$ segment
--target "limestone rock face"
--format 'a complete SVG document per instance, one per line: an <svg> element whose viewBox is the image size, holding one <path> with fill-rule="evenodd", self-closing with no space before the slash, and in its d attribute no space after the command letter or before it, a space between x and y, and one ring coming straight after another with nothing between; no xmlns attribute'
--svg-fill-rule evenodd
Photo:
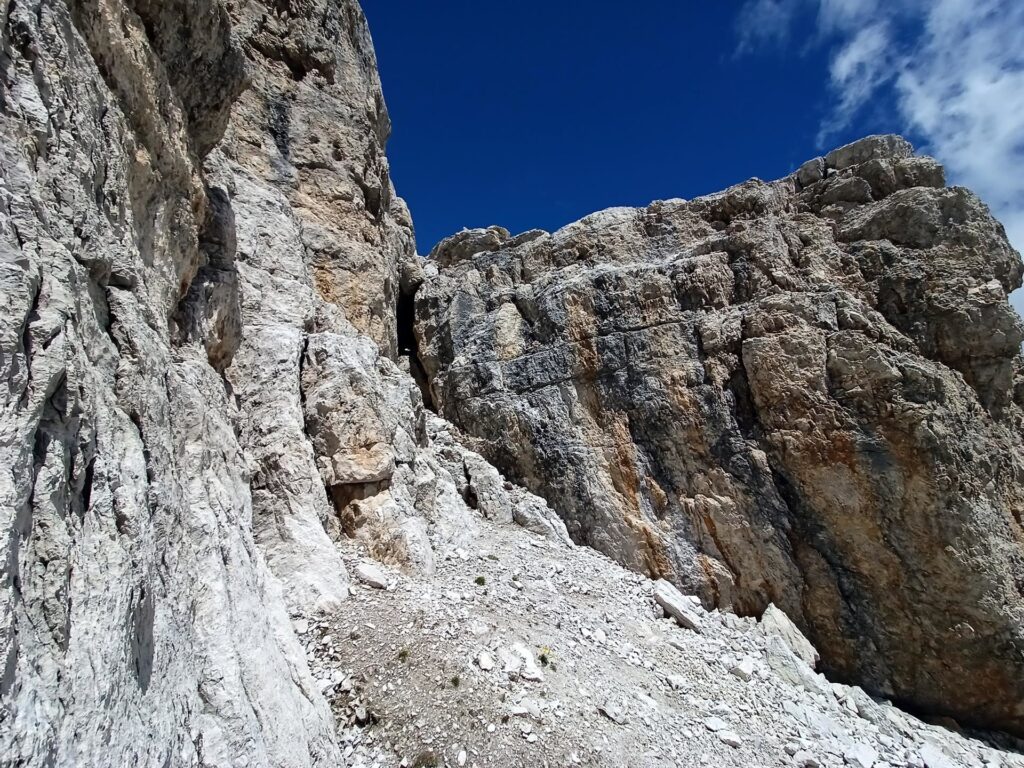
<svg viewBox="0 0 1024 768"><path fill-rule="evenodd" d="M636 569L670 579L658 587L709 633L708 654L744 621L705 613L676 587L747 614L776 603L818 644L828 670L923 705L1021 731L1020 617L1021 329L1004 300L1022 272L999 227L969 192L942 189L942 170L895 137L873 138L811 162L782 183L753 182L713 198L601 213L561 232L467 231L441 244L428 264L415 256L410 215L392 188L384 147L390 128L365 19L355 0L24 0L0 4L0 463L0 764L34 766L339 766L374 746L380 764L399 764L395 744L346 729L377 724L339 666L346 653L388 670L395 636L368 646L358 631L390 631L388 608L349 598L354 589L415 610L400 627L451 653L451 638L491 631L467 612L477 606L520 606L500 621L524 628L580 606L582 613L551 630L613 643L613 612L639 634L654 607L649 587L597 554L573 548L570 532ZM525 635L510 643L520 683L544 680ZM397 691L448 717L414 676ZM825 684L782 655L802 686ZM425 604L458 622L423 621ZM598 613L609 630L581 631ZM763 637L750 635L742 647L759 652Z"/></svg>
<svg viewBox="0 0 1024 768"><path fill-rule="evenodd" d="M361 458L350 443L324 454L324 429L314 414L318 393L358 398L359 388L330 388L351 358L404 391L404 410L389 399L380 409L382 449L409 459L397 432L424 430L418 390L388 358L397 356L396 305L399 265L414 253L408 212L392 190L383 148L389 129L368 32L358 4L344 0L291 4L205 0L32 0L3 4L0 17L0 370L5 384L0 419L0 643L4 672L0 686L0 762L27 765L339 765L334 719L311 677L287 614L337 610L349 592L345 568L333 540L342 528L321 473L330 462L354 466Z"/></svg>
<svg viewBox="0 0 1024 768"><path fill-rule="evenodd" d="M568 545L565 527L544 501L509 483L424 411L419 387L400 363L397 322L400 275L417 272L409 213L392 188L383 146L390 128L364 17L352 0L314 0L294 4L203 0L33 0L3 4L0 19L0 373L5 384L0 416L0 624L0 763L33 766L334 766L343 764L335 720L292 627L344 612L350 586L338 541L347 534L367 555L411 573L431 574L438 556L469 542L480 516L521 523Z"/></svg>
<svg viewBox="0 0 1024 768"><path fill-rule="evenodd" d="M753 180L710 197L599 212L554 233L532 232L515 237L499 227L462 232L435 247L414 302L419 353L438 412L473 436L476 451L556 508L573 537L640 571L667 579L711 605L757 615L773 602L798 624L822 654L822 670L922 708L1024 733L1024 438L1024 388L1020 352L1024 329L1005 297L1021 284L1022 262L985 206L966 189L945 187L942 168L897 137L871 137L804 164L795 175L774 183Z"/></svg>
<svg viewBox="0 0 1024 768"><path fill-rule="evenodd" d="M361 8L349 0L315 0L292 6L254 2L235 4L233 29L251 59L250 86L235 102L225 137L206 162L208 182L233 215L240 343L225 374L241 408L240 441L255 463L252 487L255 535L292 608L337 608L348 593L343 564L330 538L341 532L326 486L383 481L393 470L395 457L389 441L416 426L398 427L397 420L411 416L411 407L389 415L378 405L349 402L373 391L379 356L397 356L396 304L399 265L415 252L408 210L392 188L383 146L390 130L371 43ZM396 452L409 459L408 440ZM410 384L397 384L408 400ZM371 432L375 443L362 443Z"/></svg>

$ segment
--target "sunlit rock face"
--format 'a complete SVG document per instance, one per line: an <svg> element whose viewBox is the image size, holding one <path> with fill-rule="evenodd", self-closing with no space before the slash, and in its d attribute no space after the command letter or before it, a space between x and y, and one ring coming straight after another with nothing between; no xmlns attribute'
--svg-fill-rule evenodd
<svg viewBox="0 0 1024 768"><path fill-rule="evenodd" d="M987 209L969 190L945 187L943 169L896 136L867 138L807 163L791 176L769 184L755 179L706 198L656 202L643 209L610 209L551 233L536 231L514 237L501 228L465 231L440 243L432 253L415 300L419 353L438 412L474 436L477 451L555 506L575 538L646 574L667 578L711 604L749 615L778 604L809 633L831 674L926 710L1024 732L1024 491L1022 326L1006 296L1021 284L1022 262Z"/></svg>
<svg viewBox="0 0 1024 768"><path fill-rule="evenodd" d="M0 563L0 763L24 765L166 765L335 766L341 762L334 722L291 629L288 612L337 608L348 594L348 577L330 536L338 526L303 410L304 391L318 384L302 363L332 334L362 349L374 372L396 354L395 302L399 263L414 252L407 210L391 189L383 147L389 128L365 21L355 2L263 3L208 0L20 0L0 7L0 349L0 534L5 555Z"/></svg>
<svg viewBox="0 0 1024 768"><path fill-rule="evenodd" d="M331 710L292 626L344 616L351 587L342 555L344 543L410 576L430 577L437 559L470 544L481 518L514 523L566 546L566 528L544 501L506 482L493 467L450 437L448 424L428 415L408 364L411 314L399 334L403 277L418 274L409 210L393 191L384 149L390 126L363 12L354 0L278 2L195 0L20 0L0 10L0 375L5 383L0 413L0 659L0 763L30 766L339 766L338 708Z"/></svg>
<svg viewBox="0 0 1024 768"><path fill-rule="evenodd" d="M337 766L345 763L345 707L324 699L340 669L311 676L312 627L342 627L353 607L344 558L357 551L361 565L426 595L449 561L465 562L492 525L526 528L497 562L518 562L526 549L567 554L569 533L640 571L668 579L711 604L754 615L774 601L813 638L829 671L927 709L1023 733L1021 647L1021 327L1005 303L1022 270L1001 229L968 191L944 188L941 169L894 137L872 138L809 163L780 183L751 182L711 198L600 213L558 232L468 231L442 243L428 262L416 257L410 215L392 186L384 147L390 128L366 22L355 0L21 0L0 4L0 459L0 763L30 766ZM447 634L423 638L447 650Z"/></svg>

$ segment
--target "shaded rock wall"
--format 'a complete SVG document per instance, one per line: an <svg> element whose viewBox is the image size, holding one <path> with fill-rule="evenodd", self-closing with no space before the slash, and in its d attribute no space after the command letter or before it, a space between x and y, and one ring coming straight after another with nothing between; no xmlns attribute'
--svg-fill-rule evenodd
<svg viewBox="0 0 1024 768"><path fill-rule="evenodd" d="M755 615L774 601L809 632L831 674L930 711L1024 732L1024 580L1021 323L1005 299L1021 282L1021 260L983 204L967 190L945 187L942 168L897 137L872 137L811 161L779 183L751 181L710 197L599 212L552 234L535 230L515 237L499 227L461 232L434 248L415 302L418 348L438 411L470 433L482 455L555 506L574 537L651 576L668 578L713 605Z"/></svg>

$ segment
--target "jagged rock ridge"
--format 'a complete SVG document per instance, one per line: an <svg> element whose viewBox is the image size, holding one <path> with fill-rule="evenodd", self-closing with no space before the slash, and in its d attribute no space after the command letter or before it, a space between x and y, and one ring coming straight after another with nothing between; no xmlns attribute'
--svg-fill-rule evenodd
<svg viewBox="0 0 1024 768"><path fill-rule="evenodd" d="M897 137L871 137L811 161L792 176L772 184L753 180L712 196L595 213L552 234L535 230L515 237L500 228L464 231L436 245L416 298L418 348L438 411L474 436L477 449L510 476L549 500L565 520L573 537L642 572L671 580L713 605L756 616L773 601L808 630L831 674L920 708L1016 730L1024 730L1024 534L1022 325L1006 298L1021 282L1021 260L983 204L966 189L945 187L942 168Z"/></svg>

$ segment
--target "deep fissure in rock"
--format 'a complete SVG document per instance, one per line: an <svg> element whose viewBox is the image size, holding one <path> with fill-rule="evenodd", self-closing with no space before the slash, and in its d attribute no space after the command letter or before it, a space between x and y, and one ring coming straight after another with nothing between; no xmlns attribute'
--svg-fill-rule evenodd
<svg viewBox="0 0 1024 768"><path fill-rule="evenodd" d="M427 375L419 357L418 344L415 332L415 291L400 291L397 298L396 313L398 351L399 357L405 357L408 361L410 373L421 393L424 406L436 414L437 409L433 401Z"/></svg>

